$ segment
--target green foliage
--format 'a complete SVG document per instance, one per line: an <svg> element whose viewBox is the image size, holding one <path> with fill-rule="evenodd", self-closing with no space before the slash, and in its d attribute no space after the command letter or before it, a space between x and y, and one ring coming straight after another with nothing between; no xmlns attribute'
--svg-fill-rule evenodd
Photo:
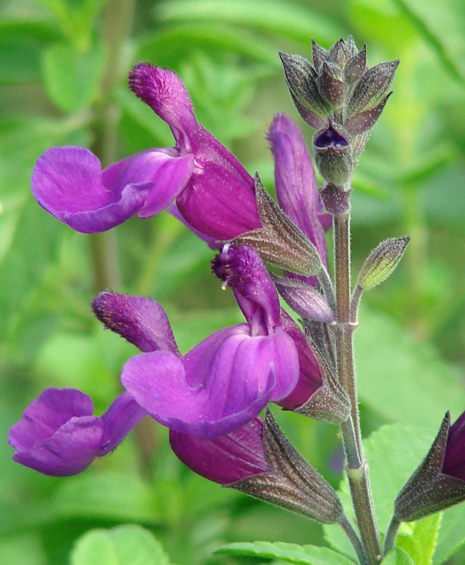
<svg viewBox="0 0 465 565"><path fill-rule="evenodd" d="M342 555L327 548L312 546L301 546L285 543L278 542L274 543L264 542L257 542L253 543L234 543L219 549L216 553L231 555L246 555L276 559L288 563L292 563L300 565L351 565L353 562Z"/></svg>
<svg viewBox="0 0 465 565"><path fill-rule="evenodd" d="M70 565L169 565L169 561L160 544L149 531L137 526L122 526L107 530L91 530L79 539L71 555Z"/></svg>
<svg viewBox="0 0 465 565"><path fill-rule="evenodd" d="M42 210L30 195L30 177L36 159L53 145L85 145L111 161L151 147L169 147L175 143L168 127L127 90L127 73L133 63L143 59L175 69L188 86L199 121L235 153L252 175L256 170L272 192L273 168L265 132L277 111L289 113L303 127L284 84L278 50L311 57L311 37L326 47L351 33L360 47L367 40L369 66L388 58L402 58L392 96L361 157L354 181L353 218L354 277L371 249L383 238L408 235L413 236L402 263L386 284L363 297L359 327L355 337L358 380L364 431L375 431L365 442L381 533L385 533L397 493L424 456L446 410L451 410L453 421L465 408L465 392L462 375L465 365L464 180L465 130L465 53L463 0L296 1L196 0L136 1L116 27L121 2L106 0L16 0L0 6L0 428L4 439L27 405L46 386L75 386L94 396L97 414L102 414L120 389L119 375L124 362L138 350L102 328L92 316L88 303L102 288L96 284L102 266L93 238L73 232ZM20 565L163 564L245 564L268 559L291 563L349 565L355 557L340 527L323 527L205 481L182 466L170 450L166 430L145 421L112 455L98 461L81 476L64 479L45 478L10 461L12 449L0 441L0 562ZM210 333L243 320L231 296L210 273L209 261L215 253L166 213L148 221L132 219L112 232L114 279L106 283L116 291L149 295L166 307L180 349L185 352ZM384 560L382 565L462 564L464 557L464 506L401 527L397 546ZM301 452L337 487L340 476L331 466L340 448L335 428L282 412L276 417ZM341 498L351 508L346 482L341 483ZM133 521L154 529L156 535L137 526L120 526ZM213 558L212 553L223 544L229 544Z"/></svg>

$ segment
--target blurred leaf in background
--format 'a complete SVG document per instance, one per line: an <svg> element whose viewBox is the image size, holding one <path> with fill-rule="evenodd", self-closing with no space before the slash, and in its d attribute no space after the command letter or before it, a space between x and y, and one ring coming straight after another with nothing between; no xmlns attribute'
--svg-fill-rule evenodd
<svg viewBox="0 0 465 565"><path fill-rule="evenodd" d="M110 286L115 291L149 295L167 308L180 349L184 352L211 332L242 320L230 296L212 276L208 264L214 253L167 213L145 222L134 218L107 234L93 237L75 233L40 209L30 194L30 176L36 159L52 145L84 145L97 153L105 165L143 149L174 145L169 128L127 90L127 75L132 65L142 59L175 69L188 86L200 122L238 156L251 174L258 170L265 185L273 192L273 168L265 132L276 112L286 112L300 124L308 140L312 136L295 111L285 85L277 51L311 56L311 38L326 47L351 33L360 47L367 41L369 64L398 57L402 60L389 104L372 134L354 179L353 248L355 272L378 241L393 236L413 236L402 265L389 282L365 296L356 341L364 435L385 426L368 440L376 502L384 530L395 493L376 487L383 478L382 460L385 452L405 454L405 473L424 455L426 442L447 408L455 418L465 407L465 223L465 38L465 8L462 0L334 0L247 0L3 0L0 4L0 424L4 441L0 442L0 563L39 565L73 565L110 562L125 553L159 555L158 563L201 564L258 563L253 557L213 555L214 549L229 542L278 541L319 545L345 552L334 530L330 534L315 523L224 490L189 472L170 451L166 430L146 420L112 456L96 462L83 475L66 479L46 478L11 462L12 449L5 444L8 428L19 419L24 408L46 386L77 386L93 396L100 415L118 392L121 366L137 349L99 326L88 306L94 295ZM279 423L305 457L337 487L341 477L339 440L335 428L274 410ZM443 513L432 563L461 564L465 554L450 555L462 545L463 506ZM404 531L407 555L422 532ZM413 433L411 452L405 446ZM410 425L427 429L414 433Z"/></svg>

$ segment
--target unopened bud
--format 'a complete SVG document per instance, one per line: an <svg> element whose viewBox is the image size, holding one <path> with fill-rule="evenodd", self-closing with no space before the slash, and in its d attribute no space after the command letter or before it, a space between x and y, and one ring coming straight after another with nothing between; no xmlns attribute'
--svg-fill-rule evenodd
<svg viewBox="0 0 465 565"><path fill-rule="evenodd" d="M425 458L402 489L397 497L394 507L394 517L399 521L408 522L418 520L429 515L443 510L465 500L465 452L463 448L465 437L465 411L451 428L450 423L450 414L446 414L438 434Z"/></svg>
<svg viewBox="0 0 465 565"><path fill-rule="evenodd" d="M395 59L395 61L383 62L369 69L365 72L356 86L350 99L347 105L347 114L349 119L360 113L378 106L388 93L392 85L397 67L400 61Z"/></svg>
<svg viewBox="0 0 465 565"><path fill-rule="evenodd" d="M343 81L343 73L339 66L333 63L324 62L317 80L318 89L323 99L335 110L339 109L344 103L345 97L347 90L347 86Z"/></svg>
<svg viewBox="0 0 465 565"><path fill-rule="evenodd" d="M394 271L402 257L409 241L411 237L405 237L401 238L391 238L382 242L374 249L366 260L360 271L357 281L362 290L369 290L385 281Z"/></svg>
<svg viewBox="0 0 465 565"><path fill-rule="evenodd" d="M298 55L291 55L284 53L280 53L280 57L282 61L287 84L295 105L303 119L312 127L316 129L321 128L325 122L325 118L330 115L330 107L326 101L321 97L316 80L317 78L317 73L308 60Z"/></svg>
<svg viewBox="0 0 465 565"><path fill-rule="evenodd" d="M345 80L349 85L359 80L362 76L365 71L366 67L366 43L363 49L355 54L350 60L347 64L345 70Z"/></svg>

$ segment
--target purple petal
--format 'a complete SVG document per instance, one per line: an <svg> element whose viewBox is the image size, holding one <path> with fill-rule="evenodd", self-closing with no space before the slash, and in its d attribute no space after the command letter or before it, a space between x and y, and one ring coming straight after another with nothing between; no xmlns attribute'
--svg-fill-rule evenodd
<svg viewBox="0 0 465 565"><path fill-rule="evenodd" d="M107 230L123 222L136 213L146 217L169 205L183 188L190 176L192 169L192 161L190 156L179 158L179 153L173 149L145 151L115 164L102 172L100 160L88 150L80 147L54 147L45 152L37 161L32 177L32 191L39 204L51 214L77 231L85 233L93 233Z"/></svg>
<svg viewBox="0 0 465 565"><path fill-rule="evenodd" d="M227 243L220 254L216 256L212 262L212 269L219 278L227 283L234 291L238 303L251 327L251 335L254 336L271 334L276 326L280 324L280 306L278 294L269 274L257 252L245 245L234 246Z"/></svg>
<svg viewBox="0 0 465 565"><path fill-rule="evenodd" d="M33 447L36 442L52 437L55 432L73 417L91 416L93 412L93 402L89 396L76 389L66 389L48 388L24 410L23 418L10 429L8 443L18 451L24 451Z"/></svg>
<svg viewBox="0 0 465 565"><path fill-rule="evenodd" d="M288 396L277 403L287 410L294 410L304 404L322 385L322 379L320 369L316 359L309 347L305 337L298 326L283 309L281 314L282 318L281 323L283 328L292 339L298 355L299 365L299 376L298 381L295 387Z"/></svg>
<svg viewBox="0 0 465 565"><path fill-rule="evenodd" d="M145 63L140 63L134 66L129 76L129 88L160 117L170 126L178 146L184 154L193 152L190 143L190 138L196 135L199 127L200 127L195 117L191 99L184 85L180 79L173 71Z"/></svg>
<svg viewBox="0 0 465 565"><path fill-rule="evenodd" d="M295 386L298 378L298 359L292 340L286 333L278 329L275 335L263 337L250 337L248 326L244 324L217 332L199 344L181 360L171 353L157 352L140 355L129 360L123 369L122 380L123 384L139 404L157 421L177 431L193 434L202 439L211 439L228 433L241 426L258 414L270 400L278 400L288 395Z"/></svg>
<svg viewBox="0 0 465 565"><path fill-rule="evenodd" d="M451 427L448 435L447 444L442 473L453 476L462 480L465 481L465 411Z"/></svg>
<svg viewBox="0 0 465 565"><path fill-rule="evenodd" d="M199 475L222 485L227 485L253 475L270 471L263 446L263 421L257 417L229 434L210 440L202 440L194 436L170 430L170 441L173 451L183 463Z"/></svg>
<svg viewBox="0 0 465 565"><path fill-rule="evenodd" d="M129 84L134 93L154 110L171 128L181 155L192 153L195 158L194 172L189 182L178 198L177 205L181 214L191 226L205 235L222 240L231 239L244 232L261 227L256 204L253 179L230 152L210 134L199 125L195 118L191 100L181 80L171 71L143 63L134 66L130 75Z"/></svg>
<svg viewBox="0 0 465 565"><path fill-rule="evenodd" d="M86 469L98 454L102 440L103 430L103 423L100 418L89 416L72 418L58 429L50 438L38 440L31 448L25 451L21 451L13 456L14 461L50 476L67 476L76 474Z"/></svg>
<svg viewBox="0 0 465 565"><path fill-rule="evenodd" d="M321 203L318 191L318 186L313 166L307 147L300 130L292 120L284 115L278 115L274 120L270 128L268 137L275 160L275 181L277 198L280 205L285 212L291 219L307 236L317 248L324 264L328 267L328 260L325 234L319 218L321 210Z"/></svg>
<svg viewBox="0 0 465 565"><path fill-rule="evenodd" d="M168 318L160 305L150 298L139 296L133 296L109 292L102 292L92 301L92 308L97 318L109 329L119 334L144 352L163 350L178 354L178 350Z"/></svg>
<svg viewBox="0 0 465 565"><path fill-rule="evenodd" d="M187 221L180 213L176 203L174 203L169 207L168 212L187 227L191 231L198 237L206 242L211 249L218 250L223 247L223 243L218 241L217 239L206 235L202 233L187 222Z"/></svg>
<svg viewBox="0 0 465 565"><path fill-rule="evenodd" d="M193 155L188 155L181 157L178 150L174 148L161 148L148 150L134 155L112 165L104 170L102 176L103 185L114 192L122 191L127 186L150 182L153 182L141 208L137 212L138 217L144 218L152 217L169 206L186 185L192 175L193 167Z"/></svg>
<svg viewBox="0 0 465 565"><path fill-rule="evenodd" d="M104 426L103 436L101 444L101 448L98 455L101 456L105 455L117 447L117 446L128 434L147 414L133 398L129 393L125 392L117 397L106 412L101 416Z"/></svg>

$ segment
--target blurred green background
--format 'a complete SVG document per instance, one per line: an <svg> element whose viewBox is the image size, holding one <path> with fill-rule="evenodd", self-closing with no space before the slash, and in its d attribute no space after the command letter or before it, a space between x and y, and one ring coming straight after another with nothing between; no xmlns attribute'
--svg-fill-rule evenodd
<svg viewBox="0 0 465 565"><path fill-rule="evenodd" d="M311 37L325 47L352 33L359 47L368 42L368 64L401 57L393 94L362 155L354 180L352 245L355 274L369 251L387 236L413 236L400 268L386 284L364 296L356 342L363 435L392 422L437 430L447 408L455 420L465 408L465 3L461 0L240 0L1 0L0 5L0 387L0 563L20 565L90 565L75 548L75 541L91 529L136 522L154 532L172 562L179 565L261 563L265 560L210 555L221 544L234 541L271 540L329 545L321 526L212 484L188 471L169 450L166 429L145 420L113 455L98 461L82 475L64 480L45 477L11 462L12 449L6 443L8 428L20 418L24 407L46 387L78 387L94 397L97 415L103 412L120 389L119 374L124 361L138 351L117 336L103 331L88 307L93 296L105 289L152 296L166 308L183 353L211 332L242 320L232 297L209 272L213 252L166 213L147 221L134 218L109 233L90 236L75 233L42 210L30 195L30 177L36 158L50 146L75 144L89 147L107 164L146 148L174 144L168 127L126 89L126 78L132 64L143 59L176 70L189 89L199 121L239 158L252 175L257 169L267 189L273 191L273 165L266 138L267 129L277 111L293 116L310 141L313 132L301 121L290 100L277 53L279 49L311 58ZM340 446L336 428L274 410L280 424L301 452L336 487L340 480ZM465 532L439 544L433 562L438 565L465 539ZM447 563L465 563L465 553L458 554ZM465 508L454 512L463 525Z"/></svg>

